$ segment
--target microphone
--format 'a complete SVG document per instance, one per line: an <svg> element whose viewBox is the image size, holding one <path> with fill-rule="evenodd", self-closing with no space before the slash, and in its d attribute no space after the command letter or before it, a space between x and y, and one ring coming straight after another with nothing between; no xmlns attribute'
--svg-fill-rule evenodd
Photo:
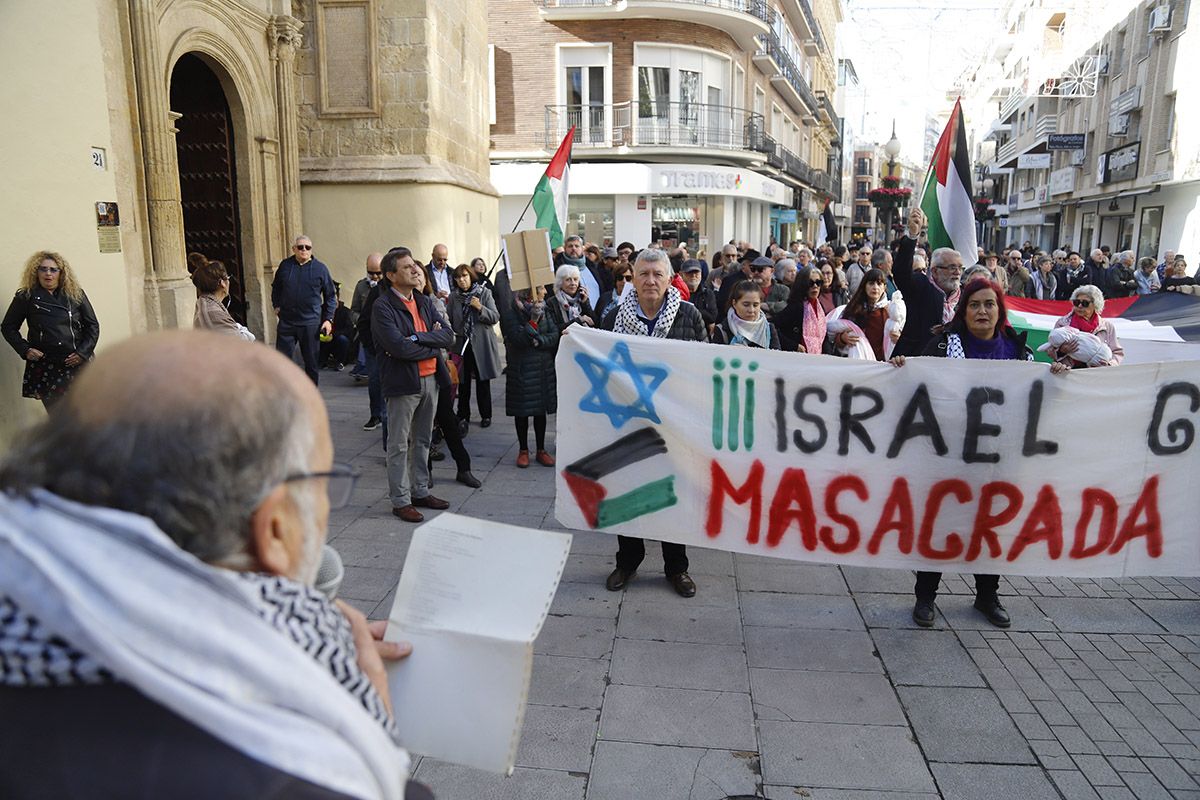
<svg viewBox="0 0 1200 800"><path fill-rule="evenodd" d="M322 550L322 555L314 585L315 589L324 594L331 600L335 599L345 575L345 570L342 559L337 551L326 543Z"/></svg>

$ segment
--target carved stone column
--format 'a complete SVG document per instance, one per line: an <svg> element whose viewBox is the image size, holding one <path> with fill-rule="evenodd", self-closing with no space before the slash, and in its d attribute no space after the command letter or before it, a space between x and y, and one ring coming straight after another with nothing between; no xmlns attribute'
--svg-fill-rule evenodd
<svg viewBox="0 0 1200 800"><path fill-rule="evenodd" d="M145 181L145 196L149 219L150 265L145 277L144 291L147 308L147 326L152 329L191 326L196 296L185 269L185 245L174 122L169 106L168 88L161 79L164 70L159 47L155 2L151 0L129 0L133 52Z"/></svg>
<svg viewBox="0 0 1200 800"><path fill-rule="evenodd" d="M298 143L298 104L296 95L295 64L296 52L302 42L300 31L303 26L302 21L287 15L276 15L271 19L270 28L271 54L275 72L276 104L283 211L284 240L288 241L299 233L302 224Z"/></svg>

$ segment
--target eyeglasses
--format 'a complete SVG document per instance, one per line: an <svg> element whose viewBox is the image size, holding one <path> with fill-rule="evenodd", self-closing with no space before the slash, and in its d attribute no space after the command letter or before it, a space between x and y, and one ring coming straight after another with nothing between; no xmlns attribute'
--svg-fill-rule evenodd
<svg viewBox="0 0 1200 800"><path fill-rule="evenodd" d="M37 269L38 272L44 274L57 274L61 271L59 267L53 267L39 266Z"/></svg>
<svg viewBox="0 0 1200 800"><path fill-rule="evenodd" d="M942 265L935 268L948 273L955 273L959 274L963 273L964 269L962 265Z"/></svg>
<svg viewBox="0 0 1200 800"><path fill-rule="evenodd" d="M614 278L614 283L622 283L631 280L630 276L621 275L623 276L618 276Z"/></svg>
<svg viewBox="0 0 1200 800"><path fill-rule="evenodd" d="M1076 307L1086 308L1092 306L1092 301L1088 299L1078 298L1079 299L1072 300L1072 304Z"/></svg>
<svg viewBox="0 0 1200 800"><path fill-rule="evenodd" d="M749 271L757 273L765 271L768 268L764 266L751 266Z"/></svg>
<svg viewBox="0 0 1200 800"><path fill-rule="evenodd" d="M382 271L368 271L368 276L377 278L382 276Z"/></svg>
<svg viewBox="0 0 1200 800"><path fill-rule="evenodd" d="M284 478L282 483L313 479L327 479L326 490L331 510L344 507L348 504L360 472L346 463L334 463L331 470L326 472L304 473L298 473L290 475Z"/></svg>
<svg viewBox="0 0 1200 800"><path fill-rule="evenodd" d="M307 245L294 245L295 249L299 250L308 251L312 250L313 248L311 244Z"/></svg>

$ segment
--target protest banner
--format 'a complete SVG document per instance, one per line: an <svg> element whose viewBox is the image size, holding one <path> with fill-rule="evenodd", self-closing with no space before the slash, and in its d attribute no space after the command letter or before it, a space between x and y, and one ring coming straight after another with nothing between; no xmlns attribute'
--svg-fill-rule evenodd
<svg viewBox="0 0 1200 800"><path fill-rule="evenodd" d="M559 405L557 519L566 526L803 561L909 569L1080 577L1200 574L1200 487L1196 486L1200 395L1200 374L1194 361L1102 368L1051 375L1048 364L915 358L900 369L884 363L611 334L575 326L562 340L557 358Z"/></svg>

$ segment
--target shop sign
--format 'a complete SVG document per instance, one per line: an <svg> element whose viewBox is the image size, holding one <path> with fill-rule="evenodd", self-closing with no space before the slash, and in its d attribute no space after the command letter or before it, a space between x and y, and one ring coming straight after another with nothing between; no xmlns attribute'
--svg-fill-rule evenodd
<svg viewBox="0 0 1200 800"><path fill-rule="evenodd" d="M798 216L796 209L783 209L778 212L778 222L782 224L796 224Z"/></svg>
<svg viewBox="0 0 1200 800"><path fill-rule="evenodd" d="M647 197L644 195L639 195L637 198L637 202L636 206L637 210L647 210Z"/></svg>
<svg viewBox="0 0 1200 800"><path fill-rule="evenodd" d="M1128 134L1130 119L1129 114L1119 114L1110 116L1109 121L1109 136L1124 136Z"/></svg>
<svg viewBox="0 0 1200 800"><path fill-rule="evenodd" d="M1071 192L1075 190L1076 182L1076 170L1072 167L1066 167L1055 171L1050 174L1049 185L1049 194L1050 196Z"/></svg>
<svg viewBox="0 0 1200 800"><path fill-rule="evenodd" d="M743 183L742 175L735 173L713 172L701 170L665 170L660 173L662 188L670 190L739 190Z"/></svg>
<svg viewBox="0 0 1200 800"><path fill-rule="evenodd" d="M1018 157L1018 169L1048 169L1051 165L1051 154L1045 153L1043 154L1023 154Z"/></svg>
<svg viewBox="0 0 1200 800"><path fill-rule="evenodd" d="M1047 141L1047 148L1050 150L1083 150L1086 146L1086 134L1049 134Z"/></svg>
<svg viewBox="0 0 1200 800"><path fill-rule="evenodd" d="M1130 180L1136 178L1140 154L1140 141L1109 151L1102 155L1098 174L1100 178L1099 183L1106 183Z"/></svg>
<svg viewBox="0 0 1200 800"><path fill-rule="evenodd" d="M1141 106L1141 85L1133 87L1119 95L1111 101L1109 110L1110 116L1113 116L1126 113Z"/></svg>
<svg viewBox="0 0 1200 800"><path fill-rule="evenodd" d="M730 168L712 167L708 168L666 165L650 167L653 171L651 185L658 191L669 193L688 193L714 195L732 195L752 198L783 205L791 205L791 191L779 183L769 178L762 178L752 172L744 172Z"/></svg>

